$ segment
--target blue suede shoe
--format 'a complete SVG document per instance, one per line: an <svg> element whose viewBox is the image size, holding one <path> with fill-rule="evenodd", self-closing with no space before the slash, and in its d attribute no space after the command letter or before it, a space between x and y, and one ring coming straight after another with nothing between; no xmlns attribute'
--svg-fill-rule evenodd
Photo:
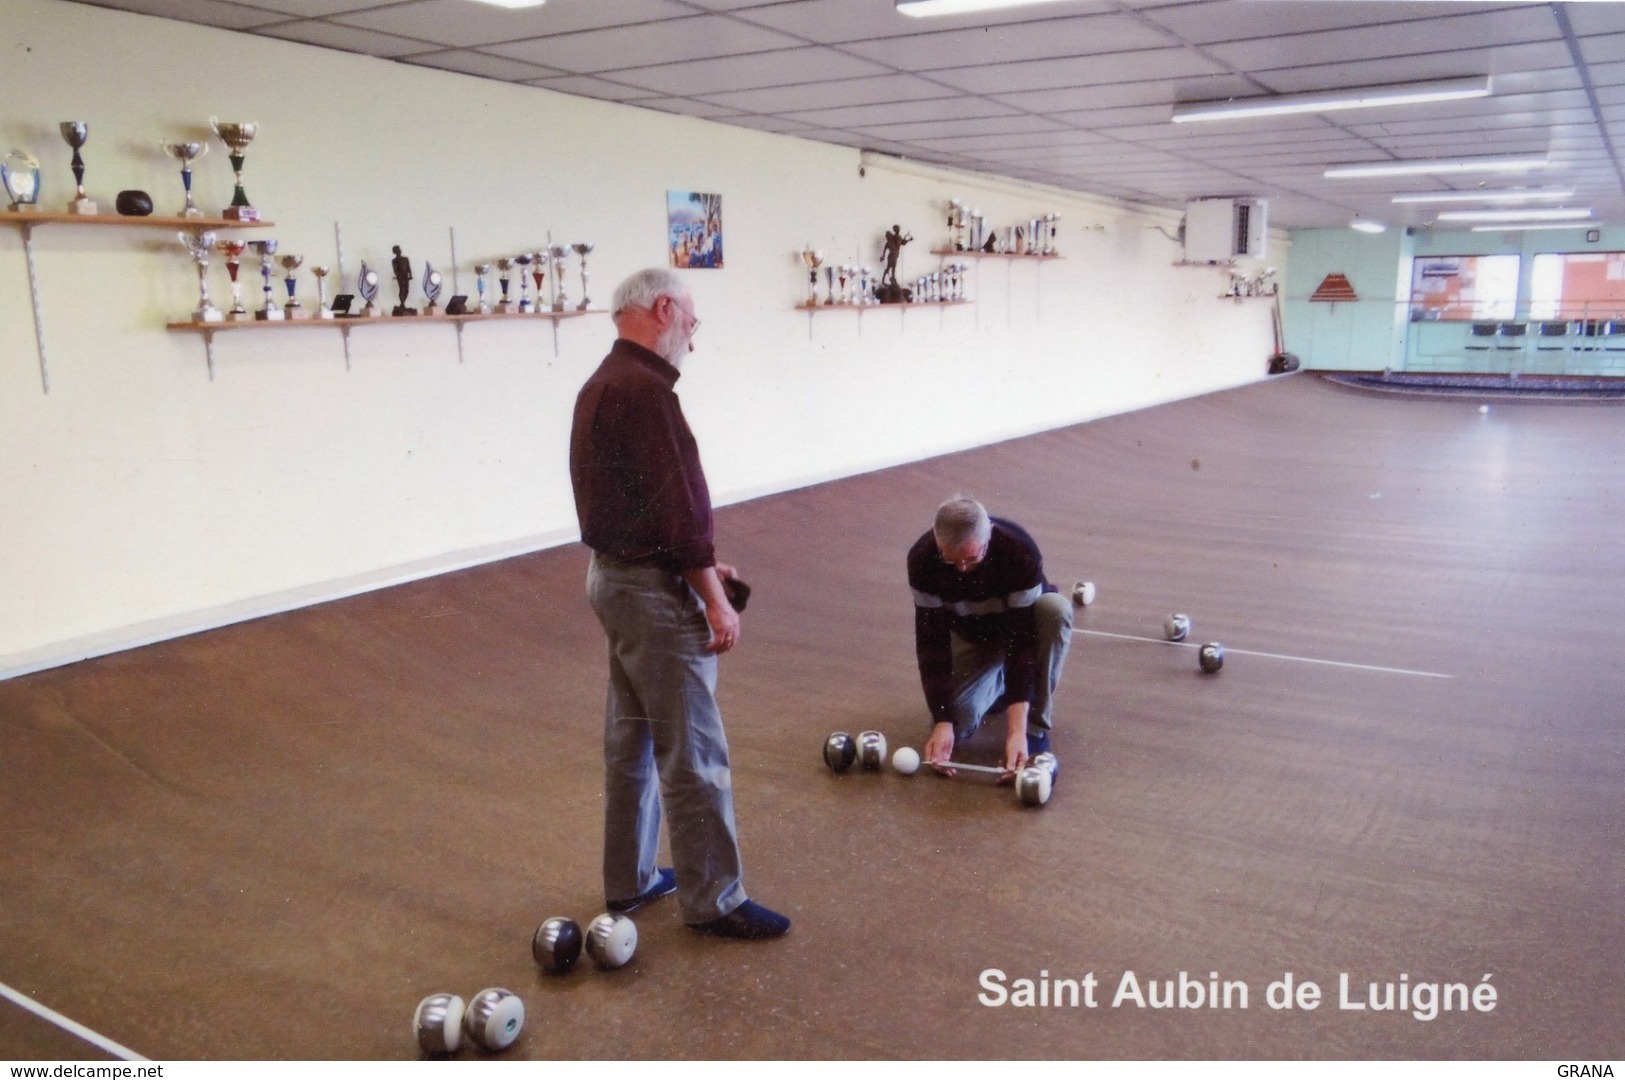
<svg viewBox="0 0 1625 1080"><path fill-rule="evenodd" d="M729 914L707 922L687 924L697 932L724 937L748 940L756 940L781 936L790 929L791 920L747 899Z"/></svg>
<svg viewBox="0 0 1625 1080"><path fill-rule="evenodd" d="M660 868L654 885L644 892L629 899L606 901L606 907L611 912L621 914L632 913L647 903L674 893L677 887L674 868Z"/></svg>
<svg viewBox="0 0 1625 1080"><path fill-rule="evenodd" d="M1041 753L1050 752L1050 733L1048 729L1033 729L1026 735L1029 758Z"/></svg>

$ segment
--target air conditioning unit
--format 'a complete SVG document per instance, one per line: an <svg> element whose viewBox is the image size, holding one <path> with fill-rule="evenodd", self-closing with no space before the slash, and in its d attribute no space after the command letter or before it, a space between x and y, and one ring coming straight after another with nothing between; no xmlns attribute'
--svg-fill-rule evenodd
<svg viewBox="0 0 1625 1080"><path fill-rule="evenodd" d="M1267 200L1243 198L1210 198L1187 202L1185 228L1185 257L1188 262L1227 262L1239 257L1264 258L1267 233Z"/></svg>

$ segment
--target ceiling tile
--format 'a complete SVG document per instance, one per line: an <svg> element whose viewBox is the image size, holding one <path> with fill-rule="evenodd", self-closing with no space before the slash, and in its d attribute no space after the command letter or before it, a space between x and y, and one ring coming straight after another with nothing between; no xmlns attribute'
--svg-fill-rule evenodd
<svg viewBox="0 0 1625 1080"><path fill-rule="evenodd" d="M1161 48L1173 44L1166 35L1131 17L1111 15L922 34L900 38L887 38L844 45L845 50L903 70L921 71L934 69Z"/></svg>
<svg viewBox="0 0 1625 1080"><path fill-rule="evenodd" d="M1174 102L1188 100L1210 100L1257 94L1250 80L1235 76L1211 76L1192 79L1152 81L1062 88L992 95L993 99L1024 110L1045 113L1154 104L1169 106Z"/></svg>
<svg viewBox="0 0 1625 1080"><path fill-rule="evenodd" d="M451 46L476 46L600 28L615 24L631 24L693 15L693 9L672 0L617 0L612 4L589 4L554 1L539 7L511 9L465 0L415 0L347 15L334 21L392 33L408 33Z"/></svg>
<svg viewBox="0 0 1625 1080"><path fill-rule="evenodd" d="M705 99L715 103L762 113L801 111L956 96L957 91L911 75L884 75L874 77L725 92L707 95Z"/></svg>
<svg viewBox="0 0 1625 1080"><path fill-rule="evenodd" d="M1025 115L939 122L864 126L855 130L900 140L936 138L955 134L968 135L989 135L1060 130L1062 126L1044 118Z"/></svg>
<svg viewBox="0 0 1625 1080"><path fill-rule="evenodd" d="M551 36L490 47L487 51L571 72L593 73L765 51L799 44L794 39L715 14Z"/></svg>
<svg viewBox="0 0 1625 1080"><path fill-rule="evenodd" d="M1332 30L1369 27L1458 15L1486 13L1498 5L1478 3L1314 3L1292 2L1261 3L1256 0L1218 0L1214 2L1183 4L1161 8L1145 14L1145 18L1177 35L1183 41L1198 44L1243 41Z"/></svg>
<svg viewBox="0 0 1625 1080"><path fill-rule="evenodd" d="M318 18L369 7L377 6L379 0L256 0L254 6L301 18ZM99 4L105 0L96 0Z"/></svg>
<svg viewBox="0 0 1625 1080"><path fill-rule="evenodd" d="M1564 10L1575 33L1581 36L1625 32L1625 7L1617 3L1570 3L1565 6Z"/></svg>
<svg viewBox="0 0 1625 1080"><path fill-rule="evenodd" d="M962 96L921 101L790 112L785 115L821 126L871 129L878 125L911 123L925 121L944 121L1020 115L1016 110L984 99Z"/></svg>
<svg viewBox="0 0 1625 1080"><path fill-rule="evenodd" d="M928 32L980 31L984 27L1000 28L1023 23L1054 21L1108 11L1117 5L1099 0L1079 0L955 16L917 18L898 13L890 0L798 0L763 4L759 2L753 6L734 4L727 8L738 18L818 43L866 41L878 38L912 36ZM693 0L698 6L712 7L711 0Z"/></svg>
<svg viewBox="0 0 1625 1080"><path fill-rule="evenodd" d="M411 54L422 53L433 47L431 43L339 25L319 20L301 20L258 30L262 35L335 49L386 58L395 58Z"/></svg>
<svg viewBox="0 0 1625 1080"><path fill-rule="evenodd" d="M148 15L234 30L242 30L287 21L286 15L261 8L231 3L220 0L94 0L94 5Z"/></svg>
<svg viewBox="0 0 1625 1080"><path fill-rule="evenodd" d="M493 56L471 50L458 49L414 55L403 59L408 63L503 81L518 81L561 74L556 71L502 57Z"/></svg>
<svg viewBox="0 0 1625 1080"><path fill-rule="evenodd" d="M528 84L562 93L611 101L620 102L650 98L651 92L643 88L626 86L613 81L590 76L571 75L533 80L526 80Z"/></svg>
<svg viewBox="0 0 1625 1080"><path fill-rule="evenodd" d="M668 94L697 97L729 91L765 87L780 87L795 83L850 79L888 73L879 65L823 47L809 46L804 48L649 67L616 73L616 80Z"/></svg>
<svg viewBox="0 0 1625 1080"><path fill-rule="evenodd" d="M1544 41L1561 41L1560 32L1547 6L1538 6L1356 29L1263 38L1208 47L1212 55L1240 70L1259 71L1312 64L1334 64L1356 59L1373 59Z"/></svg>
<svg viewBox="0 0 1625 1080"><path fill-rule="evenodd" d="M933 79L966 91L989 94L1130 82L1165 80L1227 73L1215 63L1184 49L1161 49L1093 56L969 67L932 72Z"/></svg>

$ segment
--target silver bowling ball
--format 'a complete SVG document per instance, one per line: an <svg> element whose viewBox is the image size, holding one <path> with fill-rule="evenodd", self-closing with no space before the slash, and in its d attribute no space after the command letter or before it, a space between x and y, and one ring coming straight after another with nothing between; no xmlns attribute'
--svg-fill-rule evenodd
<svg viewBox="0 0 1625 1080"><path fill-rule="evenodd" d="M1052 774L1044 767L1035 765L1027 765L1018 774L1015 782L1017 797L1026 806L1041 806L1048 802L1053 790Z"/></svg>
<svg viewBox="0 0 1625 1080"><path fill-rule="evenodd" d="M638 943L638 932L635 923L625 915L614 913L604 913L595 918L587 928L585 946L589 955L601 969L610 970L622 967L632 959Z"/></svg>
<svg viewBox="0 0 1625 1080"><path fill-rule="evenodd" d="M858 762L864 771L880 771L887 758L887 740L882 732L871 730L860 732L857 741Z"/></svg>
<svg viewBox="0 0 1625 1080"><path fill-rule="evenodd" d="M1164 631L1167 640L1175 642L1186 640L1192 628L1191 620L1188 615L1180 613L1168 615L1164 621Z"/></svg>
<svg viewBox="0 0 1625 1080"><path fill-rule="evenodd" d="M437 993L424 998L417 1007L414 1017L414 1035L421 1052L434 1055L455 1053L461 1043L462 1025L465 1009L463 998L455 994Z"/></svg>
<svg viewBox="0 0 1625 1080"><path fill-rule="evenodd" d="M1225 653L1222 644L1215 642L1203 644L1200 648L1198 655L1199 664L1202 671L1209 674L1218 672L1223 666Z"/></svg>
<svg viewBox="0 0 1625 1080"><path fill-rule="evenodd" d="M852 767L857 758L857 743L849 733L842 731L831 734L826 740L823 749L823 755L826 765L835 773L843 773Z"/></svg>
<svg viewBox="0 0 1625 1080"><path fill-rule="evenodd" d="M517 1039L523 1028L525 1013L523 1001L510 991L502 988L488 988L471 997L463 1016L464 1033L475 1045L487 1051L501 1051L512 1045Z"/></svg>
<svg viewBox="0 0 1625 1080"><path fill-rule="evenodd" d="M580 926L572 919L564 917L550 917L541 924L533 937L532 948L533 956L540 967L549 974L564 974L573 969L582 952L584 940Z"/></svg>

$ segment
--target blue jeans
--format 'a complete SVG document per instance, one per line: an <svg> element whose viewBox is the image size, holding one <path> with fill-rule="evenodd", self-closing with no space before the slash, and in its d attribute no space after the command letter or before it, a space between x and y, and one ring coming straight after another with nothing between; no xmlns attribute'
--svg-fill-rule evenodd
<svg viewBox="0 0 1625 1080"><path fill-rule="evenodd" d="M953 673L955 684L954 695L947 717L954 725L956 740L963 740L975 732L987 714L999 705L1005 689L1004 670L1005 651L1001 643L979 644L966 641L954 635L951 639ZM1028 716L1028 733L1052 730L1053 695L1062 675L1071 637L1073 610L1070 600L1058 593L1044 593L1035 604L1037 680Z"/></svg>
<svg viewBox="0 0 1625 1080"><path fill-rule="evenodd" d="M715 693L718 659L703 649L710 636L703 602L682 577L664 569L629 565L595 553L587 573L587 595L608 639L609 676L604 725L605 783L604 883L606 900L630 899L655 885L663 803L683 919L692 924L725 916L746 899L733 808L729 754Z"/></svg>

